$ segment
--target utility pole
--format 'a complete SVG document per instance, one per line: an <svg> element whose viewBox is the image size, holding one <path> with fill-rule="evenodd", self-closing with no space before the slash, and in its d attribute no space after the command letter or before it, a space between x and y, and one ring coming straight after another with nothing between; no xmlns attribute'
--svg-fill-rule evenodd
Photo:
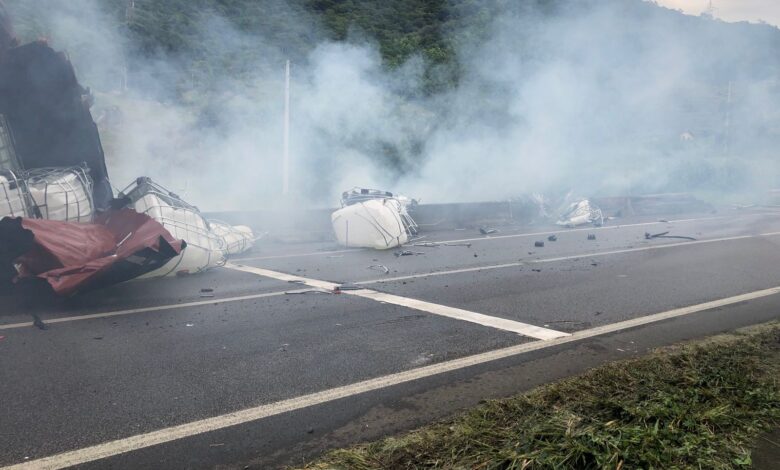
<svg viewBox="0 0 780 470"><path fill-rule="evenodd" d="M724 156L727 156L729 152L730 142L730 135L731 113L732 91L732 81L728 81L728 87L726 103L726 107L724 127L724 146L723 150Z"/></svg>
<svg viewBox="0 0 780 470"><path fill-rule="evenodd" d="M290 120L290 60L287 60L285 67L285 79L284 102L284 113L283 136L283 195L288 195L289 191L289 142Z"/></svg>
<svg viewBox="0 0 780 470"><path fill-rule="evenodd" d="M134 14L135 4L135 0L127 0L127 4L125 14L125 32L129 33L130 28L130 24L132 20ZM128 87L128 67L127 60L125 57L125 61L123 67L120 86L120 92L126 92Z"/></svg>

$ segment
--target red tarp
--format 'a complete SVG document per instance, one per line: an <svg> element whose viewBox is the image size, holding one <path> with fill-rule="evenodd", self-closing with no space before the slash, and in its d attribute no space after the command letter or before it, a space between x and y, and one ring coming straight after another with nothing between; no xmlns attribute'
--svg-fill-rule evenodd
<svg viewBox="0 0 780 470"><path fill-rule="evenodd" d="M125 281L155 270L180 253L186 245L183 241L174 239L163 226L146 215L126 208L102 214L95 223L85 224L26 218L4 218L0 223L0 246L5 245L5 249L0 251L0 263L10 263L15 266L18 273L17 279L36 277L46 280L57 294L68 295Z"/></svg>

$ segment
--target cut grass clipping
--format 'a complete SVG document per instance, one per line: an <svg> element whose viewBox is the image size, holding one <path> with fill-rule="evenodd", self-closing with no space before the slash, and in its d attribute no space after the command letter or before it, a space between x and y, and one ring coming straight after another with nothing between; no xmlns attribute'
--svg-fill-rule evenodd
<svg viewBox="0 0 780 470"><path fill-rule="evenodd" d="M780 418L780 394L777 387L780 374L780 325L776 322L699 342L663 349L643 358L607 364L583 375L558 382L509 399L492 400L448 422L434 425L397 437L332 452L305 468L314 469L400 469L423 468L506 469L569 468L585 469L684 468L721 469L751 466L751 449L762 431L778 425Z"/></svg>

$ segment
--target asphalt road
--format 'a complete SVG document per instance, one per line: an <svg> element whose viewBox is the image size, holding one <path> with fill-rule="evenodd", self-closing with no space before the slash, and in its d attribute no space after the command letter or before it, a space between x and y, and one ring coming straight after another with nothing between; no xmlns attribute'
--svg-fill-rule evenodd
<svg viewBox="0 0 780 470"><path fill-rule="evenodd" d="M656 218L613 220L603 228L505 227L487 237L473 229L432 232L407 249L420 254L395 256L394 251L344 250L331 243L263 244L227 266L199 276L129 283L63 301L24 295L0 299L0 466L23 464L30 468L60 468L74 463L86 468L264 468L299 463L325 449L375 438L447 416L482 399L504 396L613 360L640 354L656 346L780 318L780 284L780 212L755 210L678 216L666 223ZM644 233L667 232L697 239L645 239ZM361 288L336 295L328 292L334 283ZM33 326L33 315L44 321L46 329Z"/></svg>

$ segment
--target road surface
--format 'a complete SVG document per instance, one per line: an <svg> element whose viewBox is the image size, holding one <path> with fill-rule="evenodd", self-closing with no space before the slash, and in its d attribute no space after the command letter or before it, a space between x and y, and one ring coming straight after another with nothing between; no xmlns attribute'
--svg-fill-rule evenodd
<svg viewBox="0 0 780 470"><path fill-rule="evenodd" d="M255 251L232 260L227 266L198 276L129 283L87 295L56 301L36 297L5 297L0 315L0 467L27 468L262 468L301 463L325 449L376 438L445 417L482 399L504 396L613 360L641 354L653 347L780 318L780 211L753 209L670 217L668 222L655 217L613 220L603 227L566 228L533 226L504 227L488 237L471 228L427 233L410 256L394 256L394 251L344 250L332 243L260 244ZM645 239L644 233L668 232L697 239ZM332 293L334 286L347 285L340 295ZM33 324L38 317L46 329Z"/></svg>

